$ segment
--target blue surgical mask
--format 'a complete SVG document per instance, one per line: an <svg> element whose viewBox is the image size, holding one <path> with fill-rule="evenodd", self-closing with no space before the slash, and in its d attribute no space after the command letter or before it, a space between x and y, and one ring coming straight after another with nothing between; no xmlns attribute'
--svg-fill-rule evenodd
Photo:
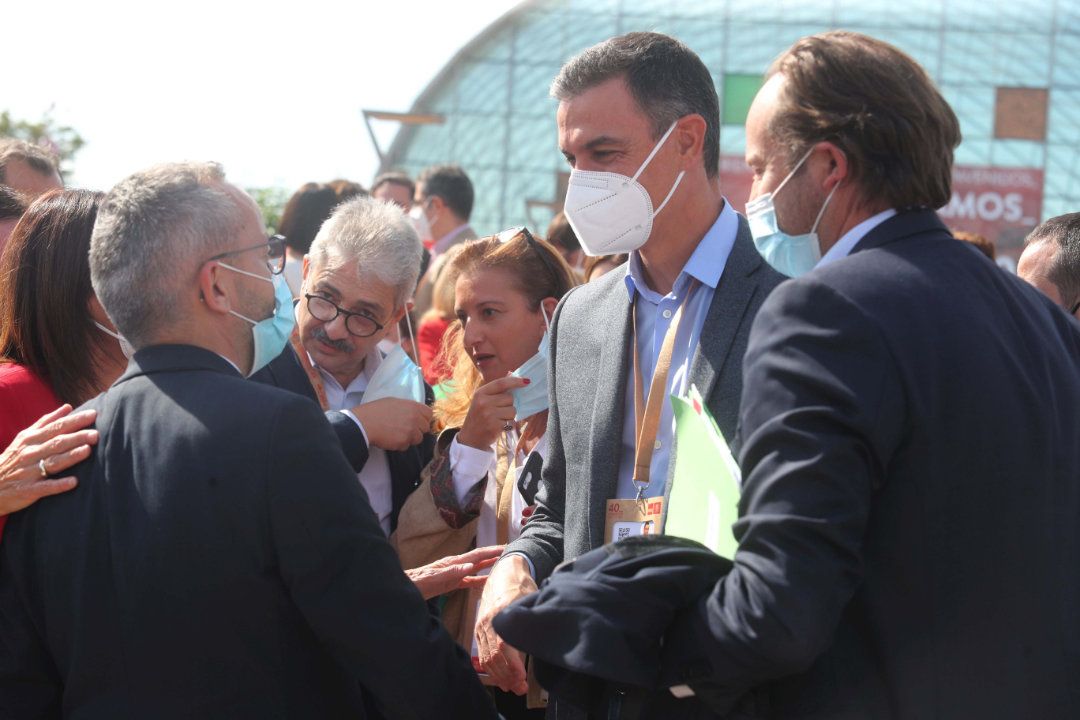
<svg viewBox="0 0 1080 720"><path fill-rule="evenodd" d="M407 400L423 404L426 402L426 390L422 372L400 345L395 345L386 355L369 380L361 404L389 397ZM405 317L410 338L416 347L407 311Z"/></svg>
<svg viewBox="0 0 1080 720"><path fill-rule="evenodd" d="M775 190L747 203L746 214L750 230L756 247L763 258L779 272L790 277L797 277L810 271L821 259L819 239L816 230L827 207L840 183L834 185L820 211L809 234L791 235L780 230L773 200L775 196L793 176L810 155L812 148L800 160Z"/></svg>
<svg viewBox="0 0 1080 720"><path fill-rule="evenodd" d="M233 315L251 324L254 350L252 367L248 375L249 377L264 367L283 351L293 331L295 319L291 292L282 275L266 277L237 268L221 262L221 266L238 273L271 283L275 289L274 311L271 316L260 321L256 321L232 310L228 311Z"/></svg>
<svg viewBox="0 0 1080 720"><path fill-rule="evenodd" d="M389 397L414 401L421 404L425 402L425 388L421 370L400 346L396 346L382 361L371 377L364 392L362 404Z"/></svg>
<svg viewBox="0 0 1080 720"><path fill-rule="evenodd" d="M541 304L541 310L547 327L537 352L520 367L512 373L513 376L530 380L529 384L511 391L516 414L514 420L518 422L549 408L548 385L549 338L550 328L546 312Z"/></svg>

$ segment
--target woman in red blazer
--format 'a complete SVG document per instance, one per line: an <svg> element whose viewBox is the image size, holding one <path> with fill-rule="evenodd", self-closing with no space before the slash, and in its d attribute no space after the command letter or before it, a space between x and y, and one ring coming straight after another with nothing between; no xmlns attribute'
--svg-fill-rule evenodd
<svg viewBox="0 0 1080 720"><path fill-rule="evenodd" d="M65 403L76 407L104 390L122 373L127 361L118 335L92 291L88 255L93 226L103 194L81 190L56 190L39 197L20 219L0 256L0 447L9 447L20 431ZM47 474L60 468L46 461ZM0 501L0 512L11 512Z"/></svg>

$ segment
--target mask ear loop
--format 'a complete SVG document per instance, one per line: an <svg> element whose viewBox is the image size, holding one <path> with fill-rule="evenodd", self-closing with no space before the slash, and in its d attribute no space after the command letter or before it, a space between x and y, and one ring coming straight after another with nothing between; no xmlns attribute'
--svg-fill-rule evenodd
<svg viewBox="0 0 1080 720"><path fill-rule="evenodd" d="M781 183L770 193L768 193L769 197L774 198L777 193L783 188L799 169L814 150L814 146L811 146L792 169Z"/></svg>
<svg viewBox="0 0 1080 720"><path fill-rule="evenodd" d="M111 330L106 327L98 321L94 320L93 322L97 327L100 330L104 332L108 335L114 338L118 341L120 341L121 337L118 333Z"/></svg>
<svg viewBox="0 0 1080 720"><path fill-rule="evenodd" d="M678 120L675 120L654 147L632 178L633 181L637 181L639 177L662 147L677 125Z"/></svg>
<svg viewBox="0 0 1080 720"><path fill-rule="evenodd" d="M664 134L647 157L633 177L632 181L636 182L651 161L663 146L674 130L679 120L675 120ZM652 213L652 218L661 212L673 195L685 175L685 171L681 171L677 177L675 182L662 202L656 210Z"/></svg>
<svg viewBox="0 0 1080 720"><path fill-rule="evenodd" d="M408 309L407 308L404 315L409 336L410 340L413 350L413 352L417 352L417 348L414 336Z"/></svg>
<svg viewBox="0 0 1080 720"><path fill-rule="evenodd" d="M826 200L821 209L811 229L810 234L815 234L821 219L833 196L840 184L840 182L838 182L829 193Z"/></svg>
<svg viewBox="0 0 1080 720"><path fill-rule="evenodd" d="M544 307L543 300L540 304L540 309L542 314L545 321L545 326L547 331L550 332L550 324L548 316Z"/></svg>

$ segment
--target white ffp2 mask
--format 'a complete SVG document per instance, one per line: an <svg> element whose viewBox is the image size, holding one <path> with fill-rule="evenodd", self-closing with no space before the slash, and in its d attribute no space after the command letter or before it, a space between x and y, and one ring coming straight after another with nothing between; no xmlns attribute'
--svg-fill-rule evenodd
<svg viewBox="0 0 1080 720"><path fill-rule="evenodd" d="M666 197L654 212L650 194L637 180L674 130L677 120L665 132L632 178L614 172L573 170L570 175L564 207L565 214L585 253L591 256L597 256L632 252L645 244L651 232L653 219L667 204L685 175L685 170L679 173Z"/></svg>

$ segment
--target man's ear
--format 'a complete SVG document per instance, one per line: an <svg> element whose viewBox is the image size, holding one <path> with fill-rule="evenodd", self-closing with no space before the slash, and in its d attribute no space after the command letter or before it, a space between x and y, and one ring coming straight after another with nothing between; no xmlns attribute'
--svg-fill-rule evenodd
<svg viewBox="0 0 1080 720"><path fill-rule="evenodd" d="M306 281L311 263L309 254L304 254L302 261L302 281Z"/></svg>
<svg viewBox="0 0 1080 720"><path fill-rule="evenodd" d="M559 301L556 297L549 297L542 300L541 304L547 317L549 324L553 319L554 313Z"/></svg>
<svg viewBox="0 0 1080 720"><path fill-rule="evenodd" d="M833 187L844 181L847 177L850 169L844 151L831 142L825 141L818 143L817 148L825 151L827 167L823 183L823 189L826 193L831 191Z"/></svg>
<svg viewBox="0 0 1080 720"><path fill-rule="evenodd" d="M673 133L673 140L685 168L694 167L700 165L700 159L704 151L704 143L707 130L707 124L704 118L698 114L691 114L679 120Z"/></svg>
<svg viewBox="0 0 1080 720"><path fill-rule="evenodd" d="M408 302L404 304L393 313L386 326L388 328L393 325L397 325L401 321L408 309L411 302Z"/></svg>
<svg viewBox="0 0 1080 720"><path fill-rule="evenodd" d="M200 299L207 308L216 313L226 314L233 309L228 289L225 288L222 282L223 277L219 265L215 262L208 262L203 265L197 276Z"/></svg>

